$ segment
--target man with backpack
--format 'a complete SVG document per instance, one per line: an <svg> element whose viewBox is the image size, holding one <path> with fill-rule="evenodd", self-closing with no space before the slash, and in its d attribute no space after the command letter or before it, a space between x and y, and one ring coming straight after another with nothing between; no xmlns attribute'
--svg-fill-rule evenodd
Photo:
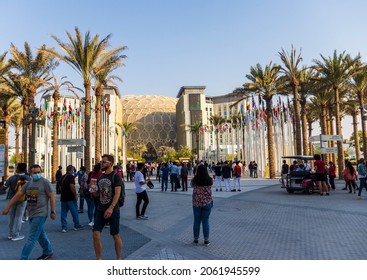
<svg viewBox="0 0 367 280"><path fill-rule="evenodd" d="M122 256L122 240L119 233L120 223L120 211L121 201L124 195L124 184L121 177L113 171L114 157L106 154L102 156L101 165L101 170L105 172L99 176L97 183L97 192L92 193L94 197L99 197L99 202L95 214L95 218L93 228L93 240L96 259L101 260L102 258L102 248L101 233L106 224L109 223L110 227L110 234L113 238L115 246L116 258L118 261Z"/></svg>
<svg viewBox="0 0 367 280"><path fill-rule="evenodd" d="M22 219L26 206L26 200L25 196L23 196L18 200L10 207L9 212L9 229L8 240L16 241L24 239L24 235L20 235L20 232L22 224ZM31 177L28 175L26 173L27 166L26 163L19 163L17 166L16 174L10 177L6 182L4 186L5 189L9 188L7 195L7 199L12 199L16 193L20 191L26 182L31 181Z"/></svg>
<svg viewBox="0 0 367 280"><path fill-rule="evenodd" d="M27 205L29 209L29 232L28 239L23 248L21 255L21 260L28 260L37 242L39 243L42 248L42 255L36 259L41 260L47 260L53 257L53 250L44 228L44 225L49 214L52 220L56 218L54 193L50 181L42 177L40 165L35 164L30 168L32 180L24 184L21 191L16 193L13 198L9 201L8 205L3 209L2 214L4 215L8 214L11 207L21 196L26 195L27 201Z"/></svg>

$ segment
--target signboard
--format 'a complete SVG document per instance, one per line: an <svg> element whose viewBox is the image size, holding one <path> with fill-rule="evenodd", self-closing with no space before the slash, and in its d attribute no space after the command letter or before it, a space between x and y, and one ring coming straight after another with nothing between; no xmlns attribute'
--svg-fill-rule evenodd
<svg viewBox="0 0 367 280"><path fill-rule="evenodd" d="M75 152L79 152L83 153L83 146L71 146L67 147L67 152L70 153Z"/></svg>
<svg viewBox="0 0 367 280"><path fill-rule="evenodd" d="M83 152L77 152L76 154L76 158L81 159L85 158L84 157L84 156Z"/></svg>
<svg viewBox="0 0 367 280"><path fill-rule="evenodd" d="M86 140L84 139L58 139L58 145L74 145L85 146L86 144Z"/></svg>
<svg viewBox="0 0 367 280"><path fill-rule="evenodd" d="M321 141L341 141L343 140L343 136L341 135L316 135L317 136L312 136L309 138L309 142L320 142L320 136L321 136Z"/></svg>
<svg viewBox="0 0 367 280"><path fill-rule="evenodd" d="M320 148L320 150L321 154L330 154L337 153L338 151L337 147L324 147Z"/></svg>

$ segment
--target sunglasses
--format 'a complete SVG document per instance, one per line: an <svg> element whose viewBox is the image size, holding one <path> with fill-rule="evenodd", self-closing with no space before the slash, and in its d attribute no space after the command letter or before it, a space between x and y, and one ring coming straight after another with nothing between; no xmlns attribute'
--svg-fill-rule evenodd
<svg viewBox="0 0 367 280"><path fill-rule="evenodd" d="M108 163L112 163L109 161L103 161L104 160L100 161L101 164Z"/></svg>

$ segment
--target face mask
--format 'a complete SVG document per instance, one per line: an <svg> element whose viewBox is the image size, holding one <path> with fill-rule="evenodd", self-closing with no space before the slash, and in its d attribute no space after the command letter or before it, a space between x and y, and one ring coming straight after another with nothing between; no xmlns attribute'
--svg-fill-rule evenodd
<svg viewBox="0 0 367 280"><path fill-rule="evenodd" d="M42 177L43 176L39 173L37 174L33 174L32 177L33 180L36 181L40 180Z"/></svg>

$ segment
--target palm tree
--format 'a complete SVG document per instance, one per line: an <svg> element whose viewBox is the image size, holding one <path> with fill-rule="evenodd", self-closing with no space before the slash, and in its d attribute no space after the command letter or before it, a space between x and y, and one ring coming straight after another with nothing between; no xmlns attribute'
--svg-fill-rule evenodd
<svg viewBox="0 0 367 280"><path fill-rule="evenodd" d="M355 145L356 161L358 162L360 158L360 145L358 129L358 123L357 119L359 112L359 103L357 100L349 99L348 101L343 104L342 105L342 109L345 114L352 116L352 118L353 122L352 122L354 134L354 143L355 141L354 147Z"/></svg>
<svg viewBox="0 0 367 280"><path fill-rule="evenodd" d="M296 141L296 153L302 156L302 147L301 143L302 139L301 123L300 102L299 98L300 74L299 65L302 60L301 53L301 48L297 56L296 50L292 44L292 48L290 54L283 49L278 53L284 65L285 66L281 66L280 70L284 75L286 83L292 88L293 98L294 111L295 115L295 125L296 133L295 137ZM307 142L306 145L307 148Z"/></svg>
<svg viewBox="0 0 367 280"><path fill-rule="evenodd" d="M17 96L20 100L22 108L22 115L23 117L21 121L22 123L22 152L21 161L25 163L27 162L27 156L28 152L27 141L28 135L27 130L27 126L26 122L25 117L28 113L28 95L24 85L24 80L18 75L9 72L5 78L5 81L3 85L3 90L5 90L8 94Z"/></svg>
<svg viewBox="0 0 367 280"><path fill-rule="evenodd" d="M216 154L217 158L216 161L219 162L220 156L220 151L219 138L219 134L221 130L221 126L225 123L225 118L220 115L212 115L211 117L210 115L209 121L213 127L215 133L216 139Z"/></svg>
<svg viewBox="0 0 367 280"><path fill-rule="evenodd" d="M332 57L325 57L322 55L320 55L322 60L314 60L315 66L316 71L320 74L320 80L332 90L334 94L335 113L336 121L336 134L342 135L341 121L340 104L340 90L343 86L349 82L351 78L360 72L362 70L358 67L360 60L360 55L358 55L353 59L349 54L345 54L345 51L338 55L336 50L335 50ZM337 142L338 152L338 163L339 179L342 179L342 177L344 166L344 152L342 140Z"/></svg>
<svg viewBox="0 0 367 280"><path fill-rule="evenodd" d="M75 27L75 38L68 31L66 33L70 43L65 43L55 36L51 36L59 45L66 54L65 56L49 49L49 53L50 53L68 64L82 76L85 94L84 100L85 102L85 113L84 119L85 131L84 135L86 142L86 149L84 157L84 162L88 171L91 167L91 154L90 150L91 144L91 98L90 91L93 74L93 68L106 51L109 44L110 34L101 40L98 34L91 38L89 30L84 36L84 38L77 27Z"/></svg>
<svg viewBox="0 0 367 280"><path fill-rule="evenodd" d="M8 128L11 122L11 120L15 114L18 114L21 109L19 102L16 96L7 95L6 93L1 93L0 106L0 114L5 121L5 151L5 155L8 155L9 148L8 145L9 141L8 132ZM8 164L9 166L8 156L4 156L4 174L5 178L8 178L9 174Z"/></svg>
<svg viewBox="0 0 367 280"><path fill-rule="evenodd" d="M120 67L124 65L123 60L127 56L119 54L127 48L124 46L120 46L122 47L115 48L103 54L97 63L93 68L93 74L96 80L95 87L96 109L95 107L96 123L95 146L95 159L99 159L101 155L101 100L104 95L104 88L113 83L114 80L122 81L120 77L110 74L115 70Z"/></svg>
<svg viewBox="0 0 367 280"><path fill-rule="evenodd" d="M190 133L191 133L195 136L196 148L197 160L200 160L200 133L203 127L204 127L202 122L200 121L198 121L192 124L188 124L186 125L189 129Z"/></svg>
<svg viewBox="0 0 367 280"><path fill-rule="evenodd" d="M359 102L360 113L362 129L363 151L364 157L366 157L367 155L367 132L366 119L364 119L364 115L366 115L365 105L366 103L365 101L366 97L365 93L367 90L367 68L365 65L362 69L362 72L358 74L353 77L350 84L350 88L355 95Z"/></svg>
<svg viewBox="0 0 367 280"><path fill-rule="evenodd" d="M59 130L59 114L58 105L61 97L60 94L60 90L64 89L64 88L73 93L78 100L79 96L75 93L74 88L82 92L80 88L75 87L70 81L66 80L66 76L61 77L60 82L54 74L53 76L53 82L50 81L46 83L44 89L43 88L44 93L41 99L49 92L52 92L53 102L52 128L53 132L52 163L52 169L51 174L52 178L52 182L56 182L56 173L58 169L59 163L59 151L58 142L59 134L58 136Z"/></svg>
<svg viewBox="0 0 367 280"><path fill-rule="evenodd" d="M50 78L49 74L51 70L55 68L57 64L52 56L47 52L52 50L45 47L47 45L42 45L38 50L36 54L34 55L28 42L25 42L24 47L24 52L20 51L14 44L11 44L10 52L13 57L8 61L11 68L17 71L21 78L25 90L27 94L25 105L27 110L31 108L35 107L35 97L37 90L47 82ZM35 150L30 148L35 146L35 143L29 142L29 147L32 154L30 157L30 165L34 165L35 154ZM31 126L28 126L29 132L29 139L32 139L33 132Z"/></svg>
<svg viewBox="0 0 367 280"><path fill-rule="evenodd" d="M309 155L307 129L307 125L308 121L307 120L308 102L307 102L309 98L316 89L315 79L314 81L315 75L314 70L303 67L299 74L299 99L301 116L302 132L303 154Z"/></svg>
<svg viewBox="0 0 367 280"><path fill-rule="evenodd" d="M310 101L307 101L307 106L306 104L307 109L305 112L308 128L308 137L309 139L312 135L312 130L313 130L312 126L314 122L318 119L319 113L318 114L319 107ZM310 140L308 150L310 155L314 154L313 153L313 145L311 141Z"/></svg>
<svg viewBox="0 0 367 280"><path fill-rule="evenodd" d="M15 131L15 164L17 164L18 163L20 159L19 154L19 142L20 130L22 123L23 116L21 103L20 105L19 103L19 110L16 111L12 116L10 125L14 127Z"/></svg>
<svg viewBox="0 0 367 280"><path fill-rule="evenodd" d="M266 103L266 113L268 150L269 172L271 180L276 177L275 171L274 150L273 120L271 104L273 96L278 92L280 86L279 83L279 75L280 67L271 62L263 69L259 63L254 68L253 65L250 69L250 74L246 75L246 77L250 82L244 84L244 88L249 92L254 92L259 93Z"/></svg>

